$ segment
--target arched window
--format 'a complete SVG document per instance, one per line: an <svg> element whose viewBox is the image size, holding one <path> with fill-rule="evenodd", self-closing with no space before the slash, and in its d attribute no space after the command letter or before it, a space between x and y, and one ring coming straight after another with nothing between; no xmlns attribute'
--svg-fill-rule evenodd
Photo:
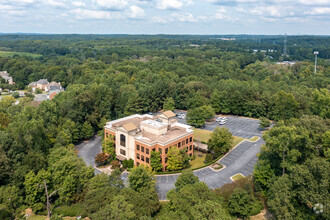
<svg viewBox="0 0 330 220"><path fill-rule="evenodd" d="M121 134L120 137L120 145L126 147L126 139L125 135Z"/></svg>

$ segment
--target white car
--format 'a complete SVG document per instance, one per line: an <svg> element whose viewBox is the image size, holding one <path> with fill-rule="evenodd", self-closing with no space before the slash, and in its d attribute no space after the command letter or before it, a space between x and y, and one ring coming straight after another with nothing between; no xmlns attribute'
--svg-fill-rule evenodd
<svg viewBox="0 0 330 220"><path fill-rule="evenodd" d="M227 122L225 120L221 120L220 122L219 120L219 125L223 125Z"/></svg>

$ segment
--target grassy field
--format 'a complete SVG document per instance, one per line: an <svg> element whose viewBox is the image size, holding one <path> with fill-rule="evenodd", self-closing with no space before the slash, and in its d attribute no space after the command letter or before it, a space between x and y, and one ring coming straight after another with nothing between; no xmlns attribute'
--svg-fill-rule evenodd
<svg viewBox="0 0 330 220"><path fill-rule="evenodd" d="M28 53L26 52L21 52L5 51L0 51L0 57L13 57L15 55L24 56L28 56L34 58L38 58L43 56L39 54Z"/></svg>
<svg viewBox="0 0 330 220"><path fill-rule="evenodd" d="M211 131L199 129L194 129L194 140L202 142L207 143L210 138L210 137L212 133ZM244 138L235 136L233 136L233 140L232 147L236 146L237 144L243 140L244 140Z"/></svg>
<svg viewBox="0 0 330 220"><path fill-rule="evenodd" d="M244 176L240 174L237 174L231 177L234 181L236 181L240 179L244 178Z"/></svg>
<svg viewBox="0 0 330 220"><path fill-rule="evenodd" d="M194 152L195 158L195 159L190 162L191 167L188 169L194 169L202 166L205 165L204 163L206 155L207 154L197 151ZM202 157L199 157L199 155L202 155Z"/></svg>

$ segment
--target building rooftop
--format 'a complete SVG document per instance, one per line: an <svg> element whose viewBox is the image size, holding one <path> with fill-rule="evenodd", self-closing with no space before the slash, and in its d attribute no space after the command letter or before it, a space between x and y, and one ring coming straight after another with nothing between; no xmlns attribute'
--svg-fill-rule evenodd
<svg viewBox="0 0 330 220"><path fill-rule="evenodd" d="M159 143L164 144L192 132L191 126L176 122L172 123L173 124L168 125L168 123L164 123L159 119L150 115L133 115L113 121L107 123L106 128L114 129L116 130L122 126L126 131L130 131L137 130L135 137L138 141L146 142L149 144L154 144ZM175 115L172 111L165 113L169 116Z"/></svg>
<svg viewBox="0 0 330 220"><path fill-rule="evenodd" d="M136 125L131 122L128 123L123 125L123 128L127 131L129 132L130 131L136 130L137 128L137 126L134 126Z"/></svg>
<svg viewBox="0 0 330 220"><path fill-rule="evenodd" d="M186 134L190 132L190 131L183 127L176 125L170 127L169 128L165 134L160 135L156 135L150 132L142 131L140 135L135 139L148 142L156 142L156 141L164 143L172 140Z"/></svg>
<svg viewBox="0 0 330 220"><path fill-rule="evenodd" d="M168 118L171 118L176 116L173 112L169 110L169 111L162 112L162 114Z"/></svg>

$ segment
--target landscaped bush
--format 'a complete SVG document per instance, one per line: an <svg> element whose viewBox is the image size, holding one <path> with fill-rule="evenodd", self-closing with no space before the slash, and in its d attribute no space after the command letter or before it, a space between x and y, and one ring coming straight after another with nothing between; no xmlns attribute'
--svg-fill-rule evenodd
<svg viewBox="0 0 330 220"><path fill-rule="evenodd" d="M97 166L102 166L107 164L111 161L109 160L110 158L111 157L103 152L100 153L95 156L95 162Z"/></svg>
<svg viewBox="0 0 330 220"><path fill-rule="evenodd" d="M116 170L114 169L119 169L121 165L119 161L117 160L113 160L111 163L111 169Z"/></svg>
<svg viewBox="0 0 330 220"><path fill-rule="evenodd" d="M212 161L214 157L212 156L214 155L210 153L208 154L207 154L205 159L205 163L209 163L212 162Z"/></svg>

